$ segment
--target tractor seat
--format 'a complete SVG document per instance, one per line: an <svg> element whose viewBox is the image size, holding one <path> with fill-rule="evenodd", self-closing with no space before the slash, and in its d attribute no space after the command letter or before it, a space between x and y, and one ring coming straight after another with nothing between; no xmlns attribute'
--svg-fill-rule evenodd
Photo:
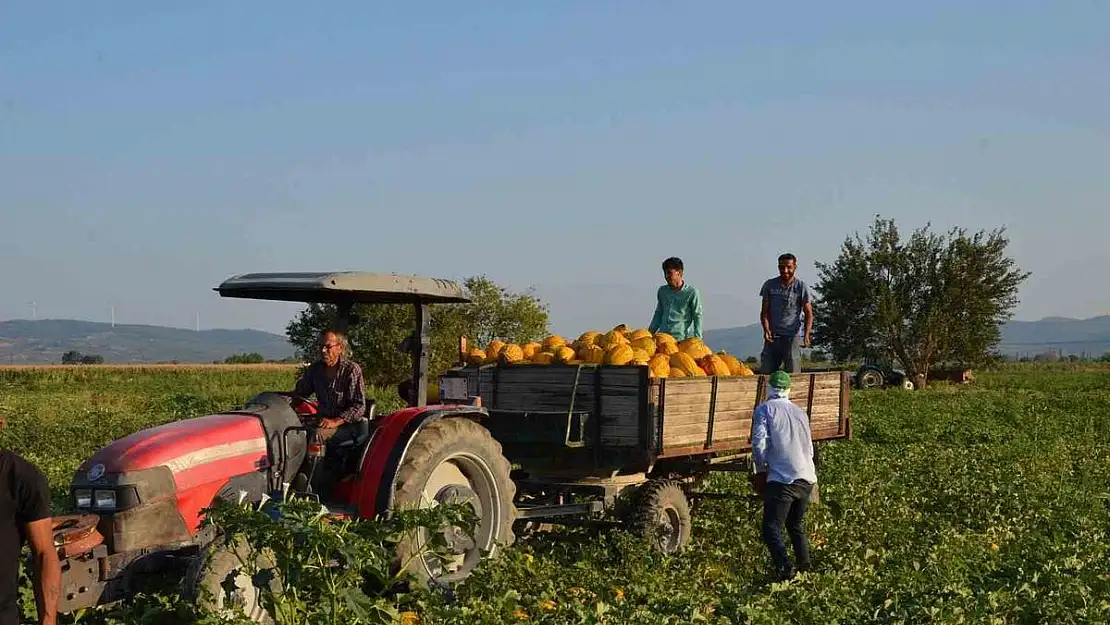
<svg viewBox="0 0 1110 625"><path fill-rule="evenodd" d="M370 437L370 423L374 417L375 405L375 400L371 399L367 399L365 412L366 418L354 424L357 431L355 438L346 440L335 445L335 449L346 450L356 448L360 448L365 445Z"/></svg>

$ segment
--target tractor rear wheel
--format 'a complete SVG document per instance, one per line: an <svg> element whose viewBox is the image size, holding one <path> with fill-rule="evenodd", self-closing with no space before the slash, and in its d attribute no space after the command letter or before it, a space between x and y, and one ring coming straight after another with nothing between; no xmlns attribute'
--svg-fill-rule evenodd
<svg viewBox="0 0 1110 625"><path fill-rule="evenodd" d="M463 417L448 417L433 422L421 429L412 442L398 470L394 490L394 505L398 508L427 508L450 502L467 503L473 507L479 520L472 537L465 529L450 527L442 534L449 556L443 558L430 553L428 531L422 528L410 532L396 547L397 569L403 568L427 585L449 585L465 579L480 561L484 552L495 557L498 547L510 545L514 540L513 526L516 516L514 501L516 487L510 476L511 466L502 453L501 446L482 425Z"/></svg>
<svg viewBox="0 0 1110 625"><path fill-rule="evenodd" d="M885 382L883 374L879 371L874 369L867 369L859 373L858 384L859 388L866 389L882 387Z"/></svg>
<svg viewBox="0 0 1110 625"><path fill-rule="evenodd" d="M686 495L678 483L670 480L654 479L638 488L628 514L630 529L634 534L648 538L661 551L668 554L678 552L690 541L692 526L689 504Z"/></svg>
<svg viewBox="0 0 1110 625"><path fill-rule="evenodd" d="M251 622L270 624L276 622L267 610L262 591L255 583L268 583L270 593L276 596L283 592L271 554L254 554L253 566L244 566L251 554L249 546L241 539L228 546L221 537L208 543L190 563L183 580L182 596L209 612L219 614L231 613L237 617L245 617Z"/></svg>

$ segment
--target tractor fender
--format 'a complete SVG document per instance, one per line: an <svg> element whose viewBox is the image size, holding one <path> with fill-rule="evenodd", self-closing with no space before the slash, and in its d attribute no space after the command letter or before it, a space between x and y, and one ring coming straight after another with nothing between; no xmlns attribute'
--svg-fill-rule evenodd
<svg viewBox="0 0 1110 625"><path fill-rule="evenodd" d="M376 429L366 451L361 468L359 482L354 494L359 517L365 519L387 517L393 504L393 483L404 456L420 429L437 420L448 417L466 418L481 422L488 414L483 407L463 405L433 405L406 408L382 417L382 421Z"/></svg>

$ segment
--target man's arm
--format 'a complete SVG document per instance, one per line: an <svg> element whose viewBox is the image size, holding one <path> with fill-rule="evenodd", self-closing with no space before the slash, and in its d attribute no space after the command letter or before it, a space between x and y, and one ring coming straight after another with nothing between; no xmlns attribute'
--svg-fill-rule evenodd
<svg viewBox="0 0 1110 625"><path fill-rule="evenodd" d="M346 423L352 423L361 420L365 413L366 405L366 400L363 375L360 367L352 361L350 371L350 376L347 382L347 390L348 406L334 417Z"/></svg>
<svg viewBox="0 0 1110 625"><path fill-rule="evenodd" d="M805 318L805 332L803 345L807 347L810 345L811 341L813 322L813 313L812 300L807 285L803 283L802 293L803 311Z"/></svg>
<svg viewBox="0 0 1110 625"><path fill-rule="evenodd" d="M648 328L653 334L659 330L662 322L662 311L663 307L662 302L662 295L661 290L657 290L657 295L656 299L657 301L654 313Z"/></svg>
<svg viewBox="0 0 1110 625"><path fill-rule="evenodd" d="M33 578L39 625L54 625L61 583L61 571L59 559L53 544L53 521L50 516L25 524L26 532L33 555L34 571Z"/></svg>
<svg viewBox="0 0 1110 625"><path fill-rule="evenodd" d="M314 392L311 376L313 365L309 365L298 379L292 392L292 394L304 397L310 397Z"/></svg>
<svg viewBox="0 0 1110 625"><path fill-rule="evenodd" d="M17 514L18 522L22 524L33 554L33 582L40 625L51 625L55 624L58 599L60 591L61 573L59 560L53 544L53 525L49 486L44 474L29 462L22 461L19 465L15 490L18 509Z"/></svg>
<svg viewBox="0 0 1110 625"><path fill-rule="evenodd" d="M760 320L764 335L765 342L769 342L772 340L770 320L770 294L766 282L761 288L759 294L762 300L760 316Z"/></svg>
<svg viewBox="0 0 1110 625"><path fill-rule="evenodd" d="M752 437L752 460L758 472L766 472L768 469L766 459L766 453L769 447L767 420L767 411L765 407L760 406L755 409L753 416Z"/></svg>
<svg viewBox="0 0 1110 625"><path fill-rule="evenodd" d="M689 305L690 308L689 312L690 316L688 327L688 336L693 336L702 339L703 337L702 327L703 323L703 306L700 297L700 292L695 288Z"/></svg>

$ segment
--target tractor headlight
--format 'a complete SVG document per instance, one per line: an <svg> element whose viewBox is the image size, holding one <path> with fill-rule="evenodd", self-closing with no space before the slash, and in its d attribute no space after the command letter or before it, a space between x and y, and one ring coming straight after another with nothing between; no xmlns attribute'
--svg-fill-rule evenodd
<svg viewBox="0 0 1110 625"><path fill-rule="evenodd" d="M116 508L116 490L101 490L99 489L94 491L95 508L100 509L112 509Z"/></svg>
<svg viewBox="0 0 1110 625"><path fill-rule="evenodd" d="M89 508L92 504L92 491L86 489L74 490L75 504L77 508Z"/></svg>

